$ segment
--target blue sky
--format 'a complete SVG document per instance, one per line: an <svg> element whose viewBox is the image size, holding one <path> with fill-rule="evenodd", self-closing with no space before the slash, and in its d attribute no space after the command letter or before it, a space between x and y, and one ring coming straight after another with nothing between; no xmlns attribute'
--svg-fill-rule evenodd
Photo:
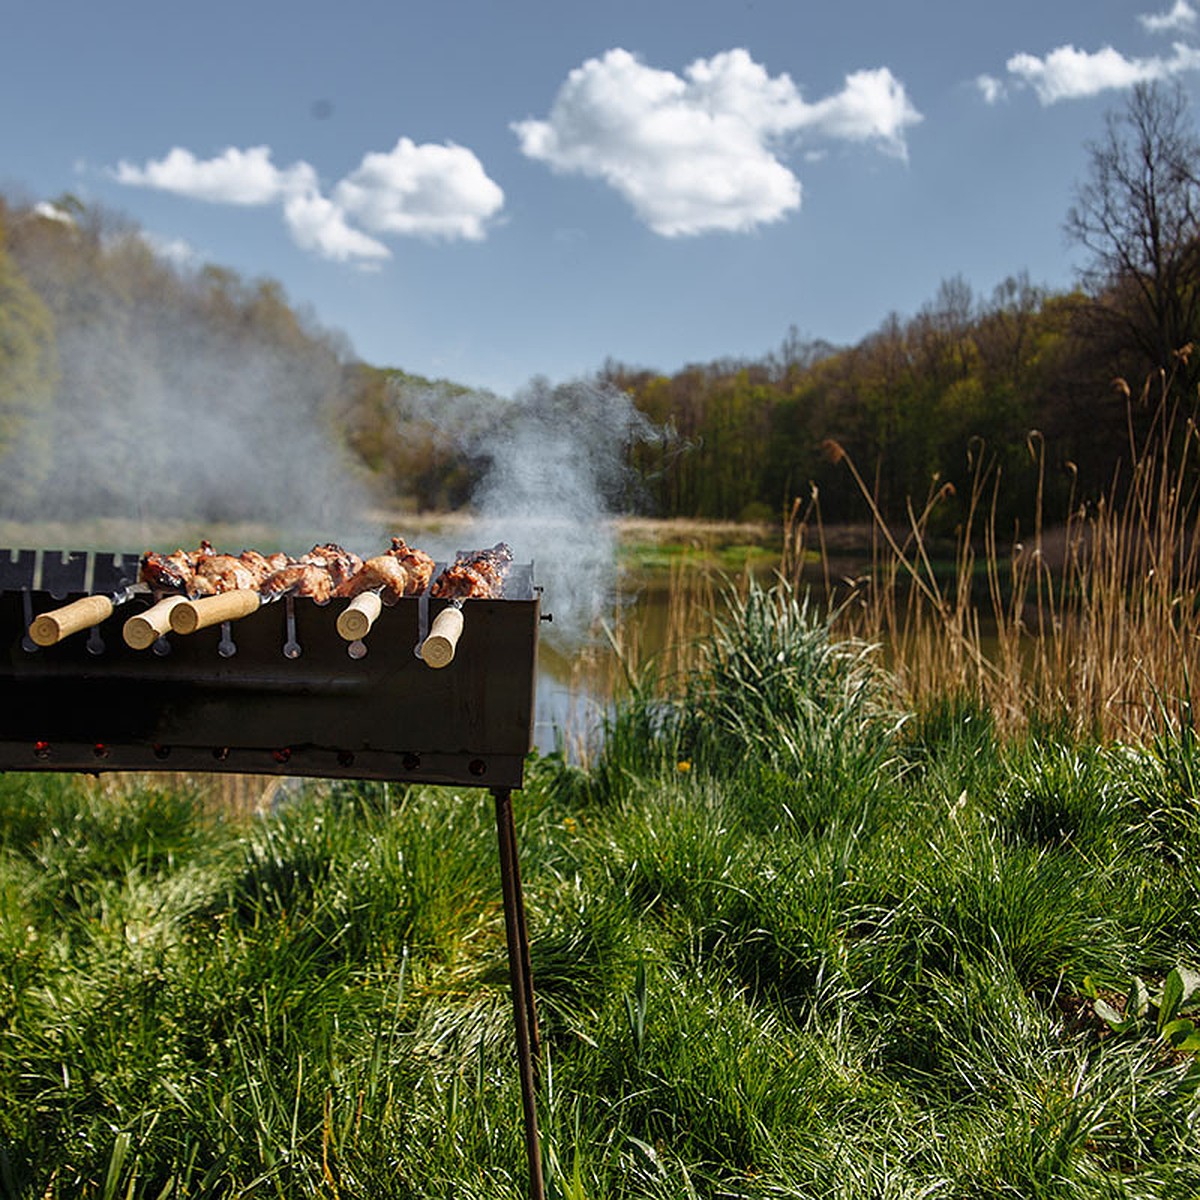
<svg viewBox="0 0 1200 1200"><path fill-rule="evenodd" d="M0 58L0 188L17 201L46 202L66 191L131 217L159 250L190 268L206 261L281 281L291 301L346 337L364 360L509 393L537 374L558 381L592 373L607 359L668 372L724 356L756 358L779 346L793 325L803 336L852 344L894 312L912 316L947 278L962 274L980 296L1017 271L1053 288L1069 287L1080 259L1062 237L1063 218L1087 166L1087 145L1138 78L1200 82L1200 2L1117 3L1112 0L914 0L625 2L444 0L440 3L305 2L42 4L9 1Z"/></svg>

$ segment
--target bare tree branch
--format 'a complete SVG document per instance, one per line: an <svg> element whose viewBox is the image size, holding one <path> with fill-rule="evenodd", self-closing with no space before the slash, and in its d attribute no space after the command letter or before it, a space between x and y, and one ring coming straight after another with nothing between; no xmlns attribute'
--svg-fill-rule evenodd
<svg viewBox="0 0 1200 1200"><path fill-rule="evenodd" d="M1089 176L1078 186L1064 225L1069 238L1089 252L1092 260L1080 273L1081 282L1092 295L1110 335L1117 332L1139 350L1149 368L1172 367L1177 352L1200 334L1200 144L1191 121L1186 94L1180 87L1165 89L1156 84L1136 85L1124 110L1107 115L1104 139L1090 145Z"/></svg>

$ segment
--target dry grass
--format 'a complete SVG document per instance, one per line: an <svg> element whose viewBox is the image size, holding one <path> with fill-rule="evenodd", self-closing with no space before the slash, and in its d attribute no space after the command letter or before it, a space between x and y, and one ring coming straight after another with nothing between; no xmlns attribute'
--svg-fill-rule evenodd
<svg viewBox="0 0 1200 1200"><path fill-rule="evenodd" d="M1048 523L1040 495L1027 535L1005 535L996 518L1002 481L983 445L974 446L952 567L934 561L931 519L956 493L937 480L921 505L910 504L907 525L898 529L886 523L866 482L840 445L826 447L851 475L872 513L867 567L852 581L836 576L837 545L822 521L818 494L796 501L786 519L779 575L795 588L809 587L834 615L835 632L882 646L902 705L919 710L951 697L975 702L992 712L997 728L1010 736L1047 724L1068 735L1143 741L1169 721L1190 720L1191 679L1200 677L1200 543L1197 538L1198 434L1193 417L1182 412L1165 377L1129 403L1155 409L1149 432L1139 441L1130 420L1130 467L1099 503L1071 502L1063 518ZM653 686L678 695L678 683L697 662L699 645L711 634L722 585L744 595L746 579L722 584L683 558L671 571L666 631L654 660ZM608 628L612 655L597 650L578 664L578 678L605 696L642 680L649 668L638 620L623 620L618 612ZM1026 447L1044 479L1046 446L1035 431Z"/></svg>
<svg viewBox="0 0 1200 1200"><path fill-rule="evenodd" d="M195 521L152 518L97 517L81 521L57 521L10 518L0 519L0 545L11 548L52 548L137 553L149 548L168 549L179 545L195 547L203 537L221 546L273 545L289 540L275 526L259 523L211 523L203 526Z"/></svg>
<svg viewBox="0 0 1200 1200"><path fill-rule="evenodd" d="M654 544L689 542L699 546L717 545L734 542L747 543L755 541L770 542L778 533L771 524L682 518L659 519L648 517L624 516L614 522L621 541Z"/></svg>
<svg viewBox="0 0 1200 1200"><path fill-rule="evenodd" d="M81 785L107 797L122 798L149 788L171 789L198 797L202 810L227 821L239 822L270 813L281 794L294 782L283 776L208 773L197 775L162 772L120 772L105 774L91 778L80 777Z"/></svg>
<svg viewBox="0 0 1200 1200"><path fill-rule="evenodd" d="M918 709L947 696L971 697L989 709L1003 731L1019 734L1035 721L1049 722L1073 734L1139 741L1161 726L1165 711L1183 711L1200 661L1200 611L1195 603L1200 572L1197 550L1197 430L1162 380L1150 433L1138 442L1130 420L1130 471L1098 504L1070 504L1065 523L1046 529L1040 494L1029 536L1005 541L995 519L1001 480L981 446L976 449L951 578L936 570L929 551L929 518L953 493L948 485L933 488L920 510L910 505L907 529L889 528L852 460L834 446L872 510L876 525L870 568L848 593L837 594L826 574L827 600L839 606L838 628L886 646L903 703ZM782 570L794 580L812 537L822 540L819 511L801 514L797 505L787 531ZM1027 448L1044 479L1045 446L1035 431ZM1138 402L1152 403L1149 385Z"/></svg>

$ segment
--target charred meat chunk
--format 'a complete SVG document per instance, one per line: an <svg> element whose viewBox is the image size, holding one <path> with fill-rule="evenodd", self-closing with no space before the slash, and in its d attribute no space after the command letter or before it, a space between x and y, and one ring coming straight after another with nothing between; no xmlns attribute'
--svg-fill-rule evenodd
<svg viewBox="0 0 1200 1200"><path fill-rule="evenodd" d="M500 598L503 594L505 579L513 558L511 549L506 543L500 542L490 549L460 553L454 562L443 570L433 585L431 593L435 597L451 599L484 598Z"/></svg>

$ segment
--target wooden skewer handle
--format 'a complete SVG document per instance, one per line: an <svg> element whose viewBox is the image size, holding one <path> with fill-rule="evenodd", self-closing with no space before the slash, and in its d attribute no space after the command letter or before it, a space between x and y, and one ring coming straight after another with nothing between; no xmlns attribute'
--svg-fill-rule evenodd
<svg viewBox="0 0 1200 1200"><path fill-rule="evenodd" d="M112 614L114 605L108 596L96 595L85 597L60 608L44 613L35 618L29 628L29 636L36 645L43 647L51 646L73 633L98 625Z"/></svg>
<svg viewBox="0 0 1200 1200"><path fill-rule="evenodd" d="M229 620L234 620L250 614L260 607L260 597L258 591L247 589L236 589L213 596L185 601L171 609L169 620L172 631L179 634L189 634L201 629Z"/></svg>
<svg viewBox="0 0 1200 1200"><path fill-rule="evenodd" d="M379 592L367 591L355 596L338 617L336 624L337 631L342 638L351 642L363 639L367 634L381 611L382 601Z"/></svg>
<svg viewBox="0 0 1200 1200"><path fill-rule="evenodd" d="M449 664L455 656L456 648L464 627L464 618L462 610L456 607L447 607L439 612L432 622L429 632L421 647L421 656L428 665L435 668L442 668Z"/></svg>
<svg viewBox="0 0 1200 1200"><path fill-rule="evenodd" d="M180 604L186 602L186 598L182 596L171 596L161 600L150 608L128 619L123 626L123 639L128 646L138 650L147 649L170 630L170 612Z"/></svg>

